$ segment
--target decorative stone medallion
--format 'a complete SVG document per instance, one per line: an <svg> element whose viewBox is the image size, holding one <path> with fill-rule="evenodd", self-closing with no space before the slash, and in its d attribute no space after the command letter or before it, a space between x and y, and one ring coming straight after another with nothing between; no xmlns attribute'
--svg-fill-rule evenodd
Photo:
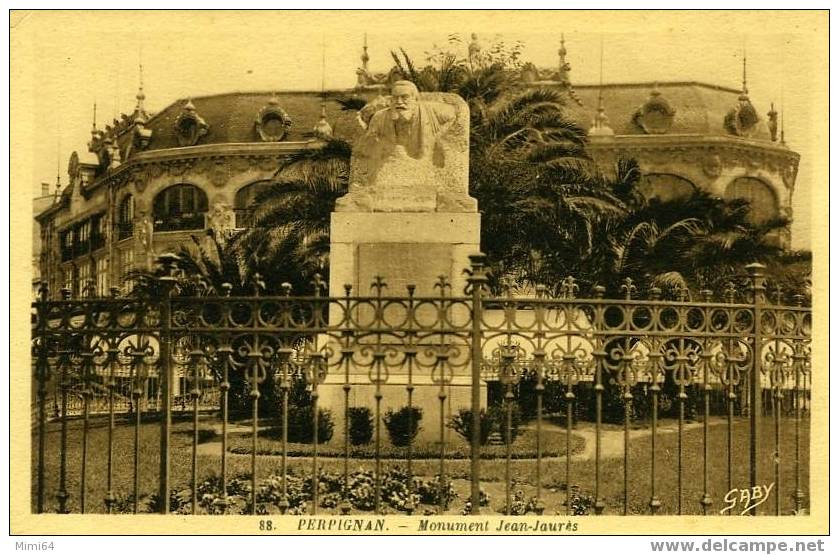
<svg viewBox="0 0 839 555"><path fill-rule="evenodd" d="M703 158L702 167L704 174L711 178L716 178L720 176L722 171L722 162L720 156L716 154L709 154Z"/></svg>
<svg viewBox="0 0 839 555"><path fill-rule="evenodd" d="M226 185L228 178L228 173L227 168L223 161L218 161L214 162L208 172L209 179L214 186L220 187Z"/></svg>

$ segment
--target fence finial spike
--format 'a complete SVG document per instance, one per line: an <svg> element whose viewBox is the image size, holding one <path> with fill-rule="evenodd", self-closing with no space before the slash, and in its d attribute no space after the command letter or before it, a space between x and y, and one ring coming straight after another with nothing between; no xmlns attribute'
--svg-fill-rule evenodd
<svg viewBox="0 0 839 555"><path fill-rule="evenodd" d="M255 296L259 296L261 292L266 289L266 285L263 279L263 277L259 272L255 272L252 277L252 281L254 288L254 292Z"/></svg>
<svg viewBox="0 0 839 555"><path fill-rule="evenodd" d="M441 297L446 295L446 289L451 289L451 284L446 274L439 275L435 284L434 283L434 288L440 290Z"/></svg>
<svg viewBox="0 0 839 555"><path fill-rule="evenodd" d="M637 291L637 287L633 284L633 280L629 277L626 277L623 281L620 289L625 293L625 300L631 300L632 294Z"/></svg>
<svg viewBox="0 0 839 555"><path fill-rule="evenodd" d="M579 290L579 286L576 282L575 278L569 275L561 281L560 293L562 297L568 299L572 299L576 298L576 295Z"/></svg>
<svg viewBox="0 0 839 555"><path fill-rule="evenodd" d="M315 273L311 282L310 283L313 288L313 293L315 297L320 297L322 292L327 288L321 274L319 273Z"/></svg>
<svg viewBox="0 0 839 555"><path fill-rule="evenodd" d="M381 275L375 275L371 284L371 288L377 296L381 296L383 289L387 288L387 285L384 279Z"/></svg>

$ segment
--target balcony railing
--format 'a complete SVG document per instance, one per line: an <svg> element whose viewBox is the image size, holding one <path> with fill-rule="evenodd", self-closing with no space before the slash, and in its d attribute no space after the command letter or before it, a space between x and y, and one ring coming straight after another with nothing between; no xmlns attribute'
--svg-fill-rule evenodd
<svg viewBox="0 0 839 555"><path fill-rule="evenodd" d="M185 213L178 216L172 216L159 219L155 219L154 226L154 231L175 231L200 230L204 228L205 222L204 213Z"/></svg>
<svg viewBox="0 0 839 555"><path fill-rule="evenodd" d="M133 236L134 227L133 222L122 222L117 224L117 236L118 240L122 240L127 239Z"/></svg>

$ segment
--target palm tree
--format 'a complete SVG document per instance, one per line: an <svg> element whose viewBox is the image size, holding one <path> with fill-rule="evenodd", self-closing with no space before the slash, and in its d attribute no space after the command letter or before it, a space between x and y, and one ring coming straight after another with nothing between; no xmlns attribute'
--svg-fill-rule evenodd
<svg viewBox="0 0 839 555"><path fill-rule="evenodd" d="M195 235L191 236L191 244L183 245L174 253L160 254L153 269L135 269L126 276L126 280L133 285L129 295L147 298L159 298L163 293L162 277L174 278L174 295L185 297L232 294L237 295L247 295L262 287L259 276L249 271L230 239L223 241L219 239L213 229L208 229L203 238Z"/></svg>
<svg viewBox="0 0 839 555"><path fill-rule="evenodd" d="M741 199L729 200L716 197L707 192L697 191L687 198L662 201L655 198L634 203L609 238L609 243L615 257L611 269L615 280L630 277L646 287L658 287L668 290L689 289L696 290L706 288L720 290L726 282L742 275L744 264L756 261L769 261L783 252L773 237L774 233L790 224L786 219L776 218L755 224L750 219L750 207L748 202Z"/></svg>
<svg viewBox="0 0 839 555"><path fill-rule="evenodd" d="M307 289L310 281L315 274L325 275L328 271L330 213L334 210L335 201L347 192L350 154L350 144L340 139L328 139L321 148L298 152L286 161L275 175L275 182L255 198L252 225L235 238L233 246L250 267L271 278L272 283L289 282L297 290Z"/></svg>
<svg viewBox="0 0 839 555"><path fill-rule="evenodd" d="M438 90L458 93L470 105L470 194L477 199L482 215L481 244L492 270L490 285L497 293L501 283L512 277L517 284L560 283L554 271L565 260L577 258L574 245L592 245L592 225L619 210L620 202L610 190L609 184L586 151L587 138L584 130L564 116L565 97L556 90L521 90L517 88L514 72L504 63L487 63L474 66L446 52L438 56L439 64L418 70L404 50L400 56L393 54L399 72L416 82L421 90Z"/></svg>
<svg viewBox="0 0 839 555"><path fill-rule="evenodd" d="M584 288L600 283L614 289L624 277L632 277L641 287L662 286L672 289L709 287L738 273L746 262L768 259L780 251L767 237L788 222L779 219L757 225L748 222L749 207L745 201L724 201L705 193L666 202L644 199L639 190L640 168L634 160L619 160L611 174L604 173L588 155L586 131L564 117L564 96L553 90L519 90L510 67L502 63L471 64L447 52L436 57L437 65L419 68L404 51L393 53L397 71L424 91L456 92L470 105L471 128L469 190L482 212L482 245L491 269L491 287L496 290L507 277L522 285L544 284L553 291L566 275L576 275ZM336 199L346 193L351 149L347 142L332 138L319 149L304 150L287 161L279 170L276 183L256 199L255 226L235 241L242 260L273 279L304 285L312 274L328 272L329 220ZM361 98L337 99L344 110L359 110L365 104Z"/></svg>
<svg viewBox="0 0 839 555"><path fill-rule="evenodd" d="M521 247L522 233L512 236L504 231L514 217L524 221L526 199L533 194L534 184L560 180L568 187L594 175L594 164L585 152L585 132L562 116L563 98L555 91L514 91L507 70L498 63L470 69L463 60L445 55L438 67L427 66L420 71L403 50L402 58L393 54L399 73L417 83L418 89L457 92L471 105L470 193L477 198L484 214L482 241L491 261L499 270L496 275L507 274L527 262L532 249ZM304 150L288 159L278 171L275 183L255 199L254 225L237 238L236 245L242 259L272 278L303 285L314 272L324 274L328 271L329 223L336 199L346 193L351 149L348 143L340 139L329 139L321 148ZM581 191L555 187L553 197L570 200L558 211L561 215L576 214L584 207L586 197ZM364 105L357 97L338 100L344 110L358 110ZM604 203L606 190L601 186L599 202ZM588 192L589 202L595 203L595 195ZM564 221L558 216L553 223Z"/></svg>

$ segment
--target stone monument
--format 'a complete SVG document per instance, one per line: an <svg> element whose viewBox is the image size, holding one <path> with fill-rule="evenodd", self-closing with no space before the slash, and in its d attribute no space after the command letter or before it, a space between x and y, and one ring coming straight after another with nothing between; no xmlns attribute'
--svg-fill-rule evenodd
<svg viewBox="0 0 839 555"><path fill-rule="evenodd" d="M463 270L469 267L469 255L480 251L480 217L475 200L468 195L469 150L469 108L458 95L445 93L420 93L410 81L398 81L392 85L391 96L374 99L360 112L359 121L366 131L353 147L348 194L338 200L331 218L330 273L330 296L343 297L345 284L351 284L356 296L376 295L370 288L376 276L381 276L387 285L383 295L407 297L409 284L415 286L415 296L440 296L440 289L433 287L443 275L452 287L445 295L463 296L466 280ZM423 407L428 419L420 433L428 439L437 440L434 419L439 418L439 387L418 387L414 393L416 406ZM446 388L446 415L469 405L469 387L471 381L469 376L456 373ZM343 375L329 375L320 397L337 418L336 429L342 429ZM405 405L406 370L391 372L383 391L383 410ZM351 406L373 406L374 386L362 385L367 379L367 369L352 370ZM417 373L411 383L432 385L431 376Z"/></svg>
<svg viewBox="0 0 839 555"><path fill-rule="evenodd" d="M417 286L417 295L434 295L433 285L441 274L450 280L455 295L461 294L466 283L461 271L468 266L468 255L479 250L480 220L476 201L468 195L469 109L461 97L450 93L419 93L411 81L396 81L389 97L378 97L361 110L359 120L366 130L353 149L348 193L337 202L331 221L330 293L341 296L345 282L351 284L357 295L368 295L373 276L380 275L388 282L388 295L404 295L408 282Z"/></svg>

